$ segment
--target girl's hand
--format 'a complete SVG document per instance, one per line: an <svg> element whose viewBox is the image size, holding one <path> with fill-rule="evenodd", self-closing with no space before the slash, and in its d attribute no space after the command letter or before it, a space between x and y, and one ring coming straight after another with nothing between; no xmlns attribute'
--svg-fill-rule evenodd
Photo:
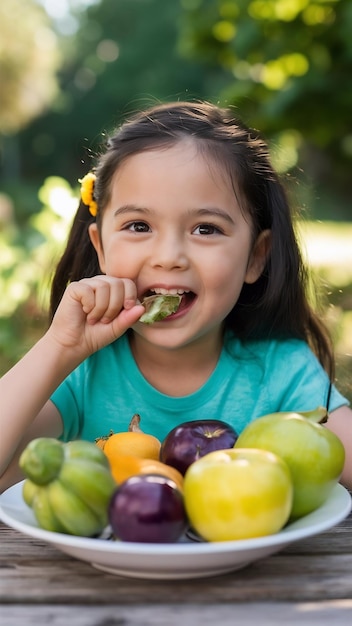
<svg viewBox="0 0 352 626"><path fill-rule="evenodd" d="M49 331L51 336L61 347L75 349L82 359L117 339L138 320L145 310L143 306L137 303L137 291L135 283L131 280L100 275L92 278L88 278L72 283L67 287L56 313Z"/></svg>
<svg viewBox="0 0 352 626"><path fill-rule="evenodd" d="M143 306L137 303L137 292L135 283L128 279L120 279L102 275L72 283L68 287L65 292L48 331L10 371L0 379L0 396L1 400L0 423L1 436L0 441L0 491L19 479L18 466L19 454L29 440L40 436L58 437L62 432L62 419L54 404L48 400L53 392L71 371L91 354L119 337L140 318L145 310Z"/></svg>

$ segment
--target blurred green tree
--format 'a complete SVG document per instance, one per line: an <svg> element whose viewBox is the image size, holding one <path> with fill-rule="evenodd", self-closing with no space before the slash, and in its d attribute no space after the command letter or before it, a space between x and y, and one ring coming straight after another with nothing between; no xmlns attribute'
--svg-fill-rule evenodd
<svg viewBox="0 0 352 626"><path fill-rule="evenodd" d="M226 72L219 67L213 72L200 65L198 61L193 61L180 56L178 48L178 28L183 9L179 2L166 2L162 0L102 0L77 13L78 30L70 36L61 36L62 51L64 62L60 72L61 93L47 113L36 120L19 135L19 149L22 161L22 174L24 178L38 181L52 174L63 176L73 184L90 168L91 157L104 139L103 135L116 125L127 112L141 108L157 100L204 96L212 89L215 97L219 86L224 87Z"/></svg>
<svg viewBox="0 0 352 626"><path fill-rule="evenodd" d="M0 134L11 134L16 132L44 110L50 103L57 92L56 72L58 67L59 60L57 39L51 28L48 17L42 8L33 0L7 0L0 5Z"/></svg>
<svg viewBox="0 0 352 626"><path fill-rule="evenodd" d="M338 217L340 208L340 217L350 218L352 139L352 83L350 79L352 72L352 1L346 0L180 0L184 9L180 46L184 55L209 67L220 67L227 72L227 85L219 94L220 103L235 104L247 122L258 128L278 146L277 166L282 171L292 169L298 162L314 185L324 188L324 198L319 198L319 217L324 216L324 203L331 217Z"/></svg>
<svg viewBox="0 0 352 626"><path fill-rule="evenodd" d="M49 177L43 182L38 195L40 210L30 217L25 225L20 225L14 220L9 220L2 225L0 221L0 368L0 375L8 369L42 334L47 324L47 310L51 278L65 243L70 224L78 205L78 188L72 189L68 182L58 177Z"/></svg>

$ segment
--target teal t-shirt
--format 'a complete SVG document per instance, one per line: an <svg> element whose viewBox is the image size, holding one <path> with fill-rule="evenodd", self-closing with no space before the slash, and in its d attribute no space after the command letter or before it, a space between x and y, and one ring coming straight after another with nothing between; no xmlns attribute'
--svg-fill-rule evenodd
<svg viewBox="0 0 352 626"><path fill-rule="evenodd" d="M192 394L181 397L172 397L161 393L148 383L138 368L131 351L127 333L117 341L92 355L67 377L54 393L51 398L61 414L64 426L62 439L66 441L78 438L91 441L111 431L126 431L134 413L140 414L142 430L162 440L172 428L184 421L199 419L221 419L229 423L240 433L248 423L264 414L286 410L307 411L326 404L329 393L329 379L315 356L305 342L298 340L263 340L245 344L231 336L226 340L216 367L204 385ZM349 402L332 386L328 410L333 410Z"/></svg>

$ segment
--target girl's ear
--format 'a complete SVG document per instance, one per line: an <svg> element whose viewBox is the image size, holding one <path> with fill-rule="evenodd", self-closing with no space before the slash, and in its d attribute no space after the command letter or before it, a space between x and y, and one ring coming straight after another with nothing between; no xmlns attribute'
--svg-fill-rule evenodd
<svg viewBox="0 0 352 626"><path fill-rule="evenodd" d="M251 284L255 282L259 278L263 271L271 249L271 232L268 228L260 233L253 247L249 260L245 277L245 282Z"/></svg>
<svg viewBox="0 0 352 626"><path fill-rule="evenodd" d="M101 241L100 234L97 227L97 225L94 221L93 223L89 225L88 231L91 242L96 251L98 258L100 268L103 273L105 272L105 259Z"/></svg>

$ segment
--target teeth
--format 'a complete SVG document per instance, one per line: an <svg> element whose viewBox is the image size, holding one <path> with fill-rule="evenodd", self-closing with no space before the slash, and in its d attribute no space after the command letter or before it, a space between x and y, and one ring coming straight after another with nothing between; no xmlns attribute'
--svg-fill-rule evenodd
<svg viewBox="0 0 352 626"><path fill-rule="evenodd" d="M168 295L166 294L173 295L182 295L185 293L189 293L190 290L179 289L175 288L168 289L162 288L156 288L152 290L154 291L153 292L158 295Z"/></svg>

